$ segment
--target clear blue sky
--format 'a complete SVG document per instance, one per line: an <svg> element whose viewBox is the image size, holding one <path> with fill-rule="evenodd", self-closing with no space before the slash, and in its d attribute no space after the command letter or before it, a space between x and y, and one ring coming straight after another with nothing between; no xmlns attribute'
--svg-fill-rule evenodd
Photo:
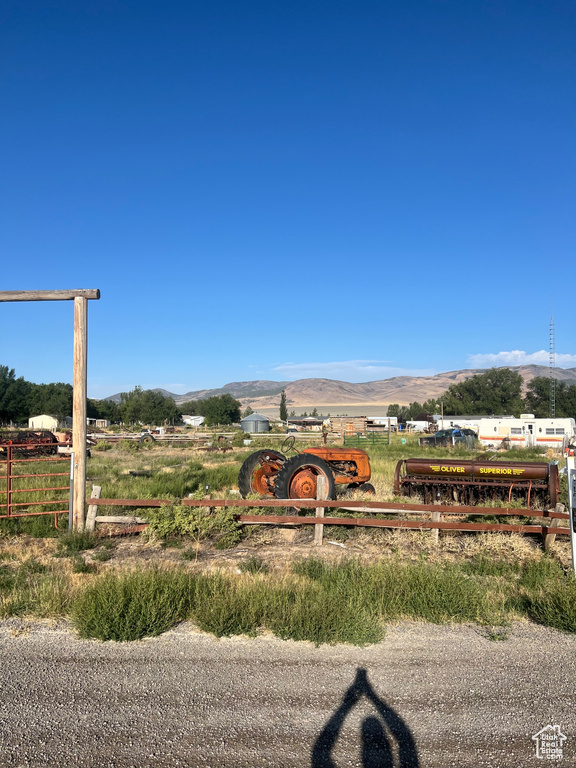
<svg viewBox="0 0 576 768"><path fill-rule="evenodd" d="M177 392L251 379L289 380L313 375L364 382L402 373L428 373L494 364L547 362L548 326L553 301L559 365L576 367L575 319L576 103L576 8L570 0L444 0L294 2L135 0L4 0L0 13L1 289L100 288L102 299L89 305L89 395L101 397L139 385ZM32 381L71 381L72 304L0 304L0 361Z"/></svg>

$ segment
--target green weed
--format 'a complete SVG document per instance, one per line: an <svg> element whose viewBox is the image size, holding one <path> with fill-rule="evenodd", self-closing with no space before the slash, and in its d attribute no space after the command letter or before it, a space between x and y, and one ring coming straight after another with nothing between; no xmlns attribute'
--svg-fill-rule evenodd
<svg viewBox="0 0 576 768"><path fill-rule="evenodd" d="M189 537L198 542L208 539L214 539L217 546L224 547L232 546L240 540L241 536L240 526L234 518L234 510L229 508L190 507L174 504L151 509L148 514L150 523L150 531L160 538L165 540L175 537Z"/></svg>
<svg viewBox="0 0 576 768"><path fill-rule="evenodd" d="M82 551L96 547L96 539L94 534L82 531L72 531L61 534L59 538L58 549L54 556L57 557L68 557L76 555Z"/></svg>
<svg viewBox="0 0 576 768"><path fill-rule="evenodd" d="M73 557L72 565L72 569L73 573L84 573L84 574L96 572L96 566L93 564L86 561L80 556Z"/></svg>
<svg viewBox="0 0 576 768"><path fill-rule="evenodd" d="M99 562L106 562L113 557L113 553L108 549L104 549L97 552L92 555L92 560Z"/></svg>
<svg viewBox="0 0 576 768"><path fill-rule="evenodd" d="M99 440L92 448L93 451L105 452L113 449L113 444L104 440Z"/></svg>
<svg viewBox="0 0 576 768"><path fill-rule="evenodd" d="M252 555L245 560L238 562L238 569L243 573L250 573L254 574L259 573L268 573L269 568L262 558L257 556Z"/></svg>
<svg viewBox="0 0 576 768"><path fill-rule="evenodd" d="M130 572L119 575L107 574L85 588L75 601L72 610L72 620L82 638L94 637L103 640L128 641L161 634L188 615L189 610L191 577L183 572L167 572L153 570L141 572Z"/></svg>
<svg viewBox="0 0 576 768"><path fill-rule="evenodd" d="M54 515L38 515L27 518L23 517L11 519L0 519L0 535L6 535L10 536L19 535L28 535L35 538L55 538L60 534L54 525ZM58 516L59 527L62 528L67 525L67 520L68 514Z"/></svg>
<svg viewBox="0 0 576 768"><path fill-rule="evenodd" d="M576 633L576 578L571 576L559 582L551 583L528 598L527 605L527 613L529 617L538 623L567 632Z"/></svg>

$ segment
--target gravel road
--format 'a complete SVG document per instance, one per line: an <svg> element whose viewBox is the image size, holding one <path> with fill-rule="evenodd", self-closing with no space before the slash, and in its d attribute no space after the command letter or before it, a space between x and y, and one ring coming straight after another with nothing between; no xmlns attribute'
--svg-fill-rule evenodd
<svg viewBox="0 0 576 768"><path fill-rule="evenodd" d="M1 767L100 768L194 767L217 768L301 768L428 766L435 768L478 766L525 768L550 763L536 758L533 735L548 725L559 725L565 738L560 766L573 765L576 752L576 638L529 624L515 624L507 641L490 642L478 628L405 624L390 628L384 642L368 648L341 646L316 648L306 643L283 642L270 637L216 640L185 624L161 637L129 644L80 641L66 626L8 621L0 623L2 671L0 706L0 763Z"/></svg>

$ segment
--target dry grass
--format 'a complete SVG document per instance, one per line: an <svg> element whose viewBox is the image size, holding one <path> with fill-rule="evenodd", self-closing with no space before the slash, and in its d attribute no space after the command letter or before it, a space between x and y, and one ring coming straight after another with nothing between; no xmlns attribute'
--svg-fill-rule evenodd
<svg viewBox="0 0 576 768"><path fill-rule="evenodd" d="M249 591L265 580L271 595L297 589L303 577L292 572L293 563L313 553L318 562L345 570L350 559L365 568L381 568L391 574L396 567L431 568L440 585L443 569L461 583L460 574L474 573L485 563L494 564L495 573L478 575L491 605L508 606L501 611L509 618L530 615L550 625L563 627L559 606L564 604L557 595L551 608L546 601L546 592L570 567L570 546L566 538L559 538L545 557L539 538L514 534L440 532L437 542L430 531L329 526L325 527L325 546L313 549L313 526L277 529L265 526L245 527L242 542L227 551L216 551L210 542L182 540L183 548L163 547L161 541L147 538L106 539L106 529L100 527L97 541L89 544L92 548L65 552L65 557L54 557L62 548L62 540L0 533L0 615L43 616L68 615L76 599L97 580L107 575L113 580L129 571L146 572L153 569L229 578L243 583L242 589L232 591L240 603L223 596L221 611L216 618L207 606L203 621L218 632L228 632L227 626L243 626L238 606L247 604ZM137 498L178 496L199 483L209 483L212 495L228 495L234 488L238 469L245 457L260 446L256 445L230 453L205 455L188 446L155 446L144 451L122 451L117 447L92 458L87 471L91 481L103 486L103 496ZM411 437L406 444L369 448L377 499L393 499L393 471L399 458L420 454ZM530 586L533 602L532 614L521 602L506 604L511 588L498 570L514 575L520 570L540 572L538 586ZM314 635L301 604L293 635L329 638L329 634ZM265 573L238 573L251 570L257 560ZM257 603L263 606L268 598L259 587ZM238 625L230 624L226 611L238 617ZM149 476L131 476L133 470L144 470ZM515 575L517 595L525 588ZM406 615L419 615L414 603ZM302 599L295 592L288 602ZM355 496L369 502L372 496ZM554 566L547 576L549 564Z"/></svg>

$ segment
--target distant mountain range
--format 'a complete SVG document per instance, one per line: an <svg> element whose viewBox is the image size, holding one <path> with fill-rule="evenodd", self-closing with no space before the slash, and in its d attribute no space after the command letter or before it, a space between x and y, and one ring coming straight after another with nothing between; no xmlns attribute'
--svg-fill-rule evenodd
<svg viewBox="0 0 576 768"><path fill-rule="evenodd" d="M280 393L285 390L289 410L319 407L341 411L347 406L383 406L392 403L403 405L416 401L421 403L431 398L438 398L451 386L489 369L463 369L427 377L403 376L358 384L328 379L302 379L290 382L261 380L245 382L232 382L220 388L191 391L180 396L160 388L154 390L174 399L178 405L193 400L198 400L217 395L229 394L240 401L243 408L249 406L255 411L278 407ZM535 377L550 375L547 366L529 365L510 367L522 376L526 385ZM576 368L565 369L555 368L555 379L576 385ZM119 402L121 396L119 392L105 399Z"/></svg>

